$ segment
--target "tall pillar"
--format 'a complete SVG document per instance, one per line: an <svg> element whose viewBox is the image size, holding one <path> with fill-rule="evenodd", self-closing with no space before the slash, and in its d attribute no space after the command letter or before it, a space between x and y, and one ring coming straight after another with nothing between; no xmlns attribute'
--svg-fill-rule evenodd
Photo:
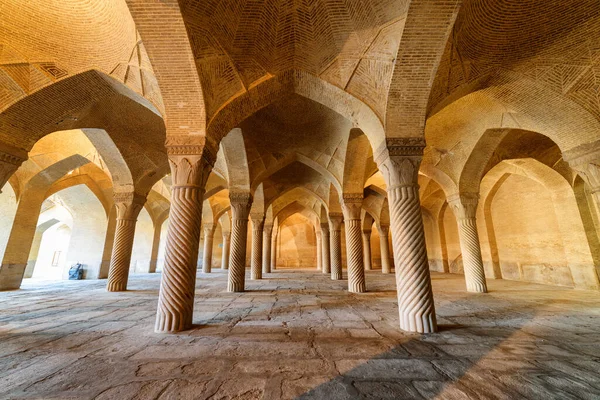
<svg viewBox="0 0 600 400"><path fill-rule="evenodd" d="M389 241L388 237L389 233L389 226L385 225L379 225L378 229L380 240L380 250L381 256L382 274L390 274L391 272L390 254L389 249Z"/></svg>
<svg viewBox="0 0 600 400"><path fill-rule="evenodd" d="M426 333L436 332L437 327L425 239L419 196L418 173L425 145L424 137L418 138L388 138L386 147L376 158L378 166L386 181L389 204L394 254L400 323L401 330Z"/></svg>
<svg viewBox="0 0 600 400"><path fill-rule="evenodd" d="M272 236L271 245L271 259L270 266L272 272L276 269L277 251L277 246L278 228L274 227Z"/></svg>
<svg viewBox="0 0 600 400"><path fill-rule="evenodd" d="M271 258L272 238L273 224L265 224L263 230L263 237L262 244L263 248L262 261L262 273L271 273Z"/></svg>
<svg viewBox="0 0 600 400"><path fill-rule="evenodd" d="M331 280L340 280L343 278L342 269L341 239L341 226L343 222L343 215L335 213L330 213L329 217L330 221L330 254L331 276Z"/></svg>
<svg viewBox="0 0 600 400"><path fill-rule="evenodd" d="M113 292L126 290L127 286L137 218L144 205L146 198L137 194L131 193L115 193L114 198L117 213L117 217L115 234L108 277L107 291Z"/></svg>
<svg viewBox="0 0 600 400"><path fill-rule="evenodd" d="M363 252L363 256L364 270L368 271L372 270L372 265L371 242L371 230L363 230L362 233Z"/></svg>
<svg viewBox="0 0 600 400"><path fill-rule="evenodd" d="M171 204L165 254L165 262L161 280L155 329L156 332L177 332L191 328L192 324L197 265L202 213L202 207L205 185L215 161L214 153L204 146L167 146L172 177L172 185Z"/></svg>
<svg viewBox="0 0 600 400"><path fill-rule="evenodd" d="M316 236L316 267L317 271L321 271L322 267L322 244L321 231L317 231L315 232Z"/></svg>
<svg viewBox="0 0 600 400"><path fill-rule="evenodd" d="M230 199L232 215L229 271L228 280L228 286L227 290L230 292L241 292L245 290L246 249L248 222L249 213L252 203L252 197L250 193L238 193L234 192L230 194Z"/></svg>
<svg viewBox="0 0 600 400"><path fill-rule="evenodd" d="M330 223L326 222L321 224L321 243L322 247L321 256L321 266L322 266L321 270L323 274L331 274L331 266L330 243L330 233L329 224Z"/></svg>
<svg viewBox="0 0 600 400"><path fill-rule="evenodd" d="M163 220L159 223L154 224L154 231L150 263L148 273L155 273L157 265L159 248L160 246L160 240Z"/></svg>
<svg viewBox="0 0 600 400"><path fill-rule="evenodd" d="M252 226L253 230L252 237L251 269L251 280L258 280L262 279L262 255L263 239L264 215L252 217Z"/></svg>
<svg viewBox="0 0 600 400"><path fill-rule="evenodd" d="M342 201L342 207L344 215L344 219L346 238L347 266L348 276L348 291L355 293L359 293L366 292L363 258L363 249L361 223L361 210L363 198L362 193L356 194L348 194L344 193Z"/></svg>
<svg viewBox="0 0 600 400"><path fill-rule="evenodd" d="M464 270L467 291L471 292L486 293L487 289L479 239L476 220L476 213L479 194L467 193L452 195L448 199L448 203L451 207L457 220Z"/></svg>
<svg viewBox="0 0 600 400"><path fill-rule="evenodd" d="M214 233L217 226L213 223L207 223L203 225L204 235L203 263L203 273L211 273L212 265L212 254L214 238Z"/></svg>
<svg viewBox="0 0 600 400"><path fill-rule="evenodd" d="M223 247L222 252L222 256L221 269L226 271L229 267L230 242L230 232L224 232L222 238Z"/></svg>

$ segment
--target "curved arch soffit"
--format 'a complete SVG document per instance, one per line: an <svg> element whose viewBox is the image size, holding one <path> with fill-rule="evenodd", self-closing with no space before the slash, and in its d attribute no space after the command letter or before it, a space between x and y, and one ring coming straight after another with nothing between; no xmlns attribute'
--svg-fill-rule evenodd
<svg viewBox="0 0 600 400"><path fill-rule="evenodd" d="M244 120L263 108L281 99L290 94L297 94L321 104L345 117L366 134L373 149L378 149L385 144L385 130L382 122L374 111L362 101L345 91L307 72L299 70L288 70L264 81L226 103L208 123L208 136L218 142Z"/></svg>
<svg viewBox="0 0 600 400"><path fill-rule="evenodd" d="M255 178L251 187L251 194L255 191L258 186L271 176L281 170L295 162L300 162L325 177L329 182L335 186L339 193L342 193L342 188L341 184L330 171L317 162L301 154L295 153L289 157L284 158L281 162L276 164L271 168L264 171Z"/></svg>
<svg viewBox="0 0 600 400"><path fill-rule="evenodd" d="M313 198L318 201L325 210L328 210L328 206L324 199L311 190L304 187L299 186L295 186L287 189L282 192L276 197L267 204L265 204L266 208L272 208L273 206L279 199L293 191L298 191L308 196ZM295 198L289 198L291 199L280 208L281 209L294 202L298 200ZM276 218L279 213L279 211L272 216Z"/></svg>
<svg viewBox="0 0 600 400"><path fill-rule="evenodd" d="M564 96L538 84L530 79L516 72L503 71L491 77L487 77L479 82L477 87L446 103L429 116L428 122L433 118L442 118L447 113L452 115L451 119L456 120L457 113L463 113L472 120L472 105L496 104L498 109L503 109L504 113L494 120L501 121L500 126L477 127L477 130L512 128L540 133L554 141L563 153L582 144L596 141L600 135L600 122L578 104ZM578 132L578 135L573 135L572 132Z"/></svg>

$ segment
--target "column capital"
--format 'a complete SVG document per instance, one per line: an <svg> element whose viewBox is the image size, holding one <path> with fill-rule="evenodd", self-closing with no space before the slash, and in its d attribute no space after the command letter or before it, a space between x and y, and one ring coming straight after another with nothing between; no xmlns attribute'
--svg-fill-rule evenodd
<svg viewBox="0 0 600 400"><path fill-rule="evenodd" d="M342 209L344 214L344 218L348 220L353 219L360 219L362 207L363 199L364 198L362 193L343 193L341 201Z"/></svg>
<svg viewBox="0 0 600 400"><path fill-rule="evenodd" d="M216 153L212 151L209 147L199 144L195 145L169 142L173 138L168 138L166 146L172 178L172 183L173 187L194 187L204 189L207 180L216 160Z"/></svg>
<svg viewBox="0 0 600 400"><path fill-rule="evenodd" d="M448 196L447 200L454 213L456 217L460 219L475 218L479 199L479 194L475 193L458 193Z"/></svg>
<svg viewBox="0 0 600 400"><path fill-rule="evenodd" d="M217 225L214 223L210 223L210 222L208 223L204 223L203 225L203 229L205 233L205 237L208 233L208 235L213 235Z"/></svg>
<svg viewBox="0 0 600 400"><path fill-rule="evenodd" d="M321 222L320 225L322 234L329 234L330 226L329 227L329 222Z"/></svg>
<svg viewBox="0 0 600 400"><path fill-rule="evenodd" d="M251 208L253 199L251 194L247 192L230 192L229 196L230 200L231 207L232 213L232 219L235 215L236 218L247 219L250 213Z"/></svg>
<svg viewBox="0 0 600 400"><path fill-rule="evenodd" d="M263 229L263 230L267 235L271 235L273 230L273 223L265 223Z"/></svg>
<svg viewBox="0 0 600 400"><path fill-rule="evenodd" d="M562 153L563 158L570 166L574 170L579 174L590 187L593 192L600 192L600 140L598 141L578 146Z"/></svg>
<svg viewBox="0 0 600 400"><path fill-rule="evenodd" d="M380 236L388 236L390 226L388 225L377 225L377 229L379 233Z"/></svg>
<svg viewBox="0 0 600 400"><path fill-rule="evenodd" d="M0 189L16 171L20 167L23 162L27 160L29 154L25 150L8 145L4 143L0 143Z"/></svg>
<svg viewBox="0 0 600 400"><path fill-rule="evenodd" d="M362 234L367 235L371 235L372 231L371 229L363 229L362 232Z"/></svg>
<svg viewBox="0 0 600 400"><path fill-rule="evenodd" d="M143 207L146 202L146 197L142 195L136 193L130 192L118 192L113 195L113 199L117 212L117 219L122 220L131 220L136 221L139 214Z"/></svg>
<svg viewBox="0 0 600 400"><path fill-rule="evenodd" d="M264 221L264 216L261 218L252 217L251 221L252 221L253 232L254 231L263 231L264 227L265 219Z"/></svg>
<svg viewBox="0 0 600 400"><path fill-rule="evenodd" d="M400 187L417 185L418 173L423 154L424 149L426 145L424 137L411 137L407 138L386 138L386 145L374 159L384 177L388 186L388 190Z"/></svg>
<svg viewBox="0 0 600 400"><path fill-rule="evenodd" d="M340 231L341 229L341 225L344 221L342 213L330 213L329 216L330 226L330 230L333 231Z"/></svg>

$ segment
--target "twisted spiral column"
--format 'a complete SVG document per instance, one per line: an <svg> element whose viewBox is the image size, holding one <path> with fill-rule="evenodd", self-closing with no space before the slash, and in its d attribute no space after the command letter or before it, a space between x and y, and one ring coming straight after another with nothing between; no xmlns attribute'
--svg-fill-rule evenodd
<svg viewBox="0 0 600 400"><path fill-rule="evenodd" d="M262 279L262 256L263 238L264 216L263 217L253 218L252 223L253 230L252 237L251 269L251 280L258 280Z"/></svg>
<svg viewBox="0 0 600 400"><path fill-rule="evenodd" d="M214 238L214 234L216 226L215 224L205 224L203 228L204 228L204 240L203 263L203 273L211 273L212 265L212 255Z"/></svg>
<svg viewBox="0 0 600 400"><path fill-rule="evenodd" d="M248 219L253 197L248 193L230 193L230 199L232 214L231 241L230 246L230 259L227 291L232 292L241 292L245 290L246 250Z"/></svg>
<svg viewBox="0 0 600 400"><path fill-rule="evenodd" d="M271 273L271 256L272 238L273 224L265 224L263 231L263 237L262 244L263 248L262 261L262 273Z"/></svg>
<svg viewBox="0 0 600 400"><path fill-rule="evenodd" d="M229 265L230 240L230 233L224 233L223 236L223 243L222 256L221 269L224 270L228 269Z"/></svg>
<svg viewBox="0 0 600 400"><path fill-rule="evenodd" d="M322 248L321 253L321 270L323 274L331 274L331 265L330 260L331 262L330 247L330 236L329 223L321 223L321 244Z"/></svg>
<svg viewBox="0 0 600 400"><path fill-rule="evenodd" d="M343 279L342 268L341 239L341 225L343 221L343 217L335 215L330 215L330 221L331 225L330 234L330 251L331 273L331 280L339 280Z"/></svg>
<svg viewBox="0 0 600 400"><path fill-rule="evenodd" d="M363 254L363 258L364 270L368 271L372 270L372 266L371 243L371 230L363 230L362 232Z"/></svg>
<svg viewBox="0 0 600 400"><path fill-rule="evenodd" d="M380 240L380 250L381 256L382 274L391 274L391 268L389 246L389 241L388 237L389 233L389 226L380 226L378 228Z"/></svg>
<svg viewBox="0 0 600 400"><path fill-rule="evenodd" d="M321 235L321 231L317 231L316 234L316 267L317 271L321 271L322 265L321 266L322 260L322 254L321 256L322 250Z"/></svg>
<svg viewBox="0 0 600 400"><path fill-rule="evenodd" d="M479 293L486 293L487 289L476 220L476 213L478 198L478 194L460 194L449 197L448 202L455 214L459 230L460 245L463 259L463 265L467 291Z"/></svg>
<svg viewBox="0 0 600 400"><path fill-rule="evenodd" d="M202 206L205 184L215 159L214 153L209 152L206 148L176 146L168 148L173 186L171 198L170 219L166 242L165 259L160 288L155 331L167 333L177 332L191 328L192 324L198 253L201 226ZM181 155L184 150L189 150L188 155Z"/></svg>
<svg viewBox="0 0 600 400"><path fill-rule="evenodd" d="M107 291L112 292L123 291L127 290L127 286L137 218L142 208L146 198L132 193L117 193L115 196L115 204L117 211L117 220L113 247L111 257L107 286Z"/></svg>
<svg viewBox="0 0 600 400"><path fill-rule="evenodd" d="M363 246L361 225L361 209L363 197L362 194L343 194L342 206L344 213L344 217L346 232L346 246L347 260L348 282L348 291L355 293L359 293L366 292L363 258Z"/></svg>
<svg viewBox="0 0 600 400"><path fill-rule="evenodd" d="M271 251L270 256L271 254L270 266L272 272L276 269L277 247L277 235L278 237L277 229L274 229L272 236L271 247Z"/></svg>
<svg viewBox="0 0 600 400"><path fill-rule="evenodd" d="M400 325L402 330L424 333L436 332L437 326L425 239L419 196L418 173L425 143L423 137L417 138L387 138L387 152L382 152L377 158L377 163L386 180L394 251Z"/></svg>

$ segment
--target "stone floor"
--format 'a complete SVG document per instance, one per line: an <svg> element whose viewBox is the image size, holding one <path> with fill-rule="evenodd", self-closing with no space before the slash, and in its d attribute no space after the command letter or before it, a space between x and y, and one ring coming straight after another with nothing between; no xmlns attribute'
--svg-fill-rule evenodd
<svg viewBox="0 0 600 400"><path fill-rule="evenodd" d="M132 275L129 292L107 294L104 281L81 281L45 282L26 280L22 290L0 293L0 399L386 399L461 398L484 399L600 399L600 297L598 293L505 281L489 281L489 295L465 294L462 276L434 274L433 279L440 332L429 336L407 335L399 331L393 276L370 272L367 276L369 293L356 295L344 291L345 284L312 271L276 272L259 281L247 281L248 292L237 294L225 293L226 274L220 271L198 277L195 312L196 329L175 336L152 333L160 275Z"/></svg>

